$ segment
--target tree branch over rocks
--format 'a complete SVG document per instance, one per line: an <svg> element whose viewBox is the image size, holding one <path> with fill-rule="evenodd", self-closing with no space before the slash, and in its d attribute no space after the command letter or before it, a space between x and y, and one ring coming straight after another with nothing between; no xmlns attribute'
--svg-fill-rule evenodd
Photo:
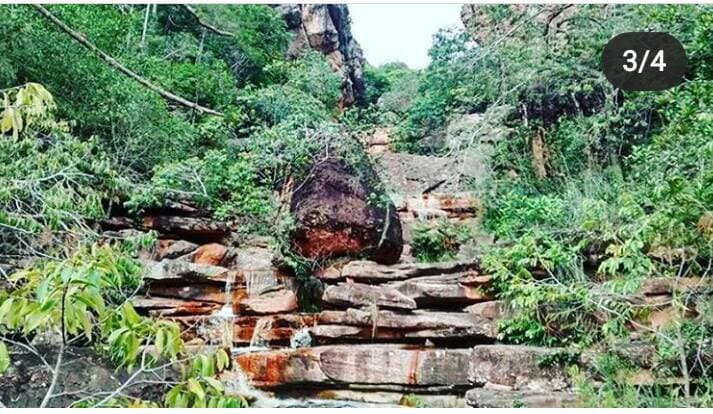
<svg viewBox="0 0 713 414"><path fill-rule="evenodd" d="M203 113L219 116L223 116L224 114L215 110L199 105L184 98L174 94L156 85L127 68L111 56L97 47L86 38L83 34L72 29L43 6L39 4L30 5L61 30L67 34L84 47L95 54L106 63L125 75L133 79L146 88L158 94L167 100L185 107L190 108Z"/></svg>
<svg viewBox="0 0 713 414"><path fill-rule="evenodd" d="M221 36L234 37L234 33L220 29L203 20L193 8L187 4L181 5L197 22L201 26L213 33Z"/></svg>

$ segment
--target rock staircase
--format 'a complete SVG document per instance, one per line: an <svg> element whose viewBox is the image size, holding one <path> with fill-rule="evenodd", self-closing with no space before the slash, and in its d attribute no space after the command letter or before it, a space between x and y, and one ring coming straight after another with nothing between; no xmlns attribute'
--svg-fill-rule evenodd
<svg viewBox="0 0 713 414"><path fill-rule="evenodd" d="M323 286L320 312L300 312L297 281L277 267L267 239L254 239L235 248L231 240L229 224L207 220L188 205L173 205L172 210L152 213L130 226L159 232L158 245L144 256L147 266L145 291L132 302L141 313L173 319L182 326L185 339L193 346L231 346L234 356L234 370L224 375L224 379L246 380L250 385L281 399L319 399L342 400L358 404L496 407L558 407L579 405L565 366L558 362L571 351L564 349L497 344L499 322L509 316L510 310L492 295L491 276L484 273L475 259L420 264L405 253L399 263L389 266L363 260L340 262L314 271ZM420 157L382 152L390 166L381 168L382 178L401 190L394 194L406 234L411 223L445 217L451 220L477 222L478 198L436 174L445 167L422 168L426 176L415 180L410 172L420 169L395 166L405 163L426 164ZM628 298L651 308L644 323L654 327L665 322L670 308L673 286L670 280L651 279L638 294ZM620 349L633 355L643 372L651 369L653 349L635 344L633 349ZM710 282L694 278L677 281L677 287L694 293ZM565 359L586 369L597 353L593 350ZM126 228L126 219L116 219L113 226ZM646 374L631 381L646 381Z"/></svg>

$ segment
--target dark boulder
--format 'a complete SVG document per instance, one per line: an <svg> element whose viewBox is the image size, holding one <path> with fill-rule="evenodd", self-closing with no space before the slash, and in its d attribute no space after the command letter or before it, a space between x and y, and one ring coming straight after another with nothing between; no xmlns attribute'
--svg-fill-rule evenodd
<svg viewBox="0 0 713 414"><path fill-rule="evenodd" d="M401 224L395 207L390 200L387 205L380 205L372 200L373 195L379 192L376 188L376 174L369 168L359 176L353 172L339 159L328 159L316 165L307 180L299 185L292 198L291 210L297 222L297 226L293 239L293 246L297 252L306 257L314 259L342 256L368 256L371 260L384 264L393 264L399 260L403 247Z"/></svg>

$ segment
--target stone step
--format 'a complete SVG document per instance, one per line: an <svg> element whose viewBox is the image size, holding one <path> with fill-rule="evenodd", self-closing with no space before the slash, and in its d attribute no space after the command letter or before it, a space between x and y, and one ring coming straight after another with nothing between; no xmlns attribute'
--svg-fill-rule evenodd
<svg viewBox="0 0 713 414"><path fill-rule="evenodd" d="M293 349L285 349L237 355L233 358L254 386L265 388L293 387L300 385L330 389L334 388L364 385L376 388L393 389L397 387L412 389L439 387L456 390L468 386L467 372L464 368L469 362L471 349L447 349L413 348L396 345L389 345L367 344L369 345L340 345Z"/></svg>
<svg viewBox="0 0 713 414"><path fill-rule="evenodd" d="M144 216L141 227L145 230L153 230L165 237L169 236L173 238L188 239L196 239L210 241L217 241L229 235L232 229L228 223L217 221L210 218L196 217L188 217L164 215L157 215L153 216Z"/></svg>
<svg viewBox="0 0 713 414"><path fill-rule="evenodd" d="M497 318L459 312L419 311L408 313L381 310L375 314L367 311L355 309L349 309L345 311L323 311L318 316L318 324L310 329L311 333L318 339L389 339L393 340L406 339L476 339L482 341L494 341L497 336Z"/></svg>
<svg viewBox="0 0 713 414"><path fill-rule="evenodd" d="M414 299L408 297L394 288L386 286L376 286L359 283L339 283L339 284L326 287L322 296L322 303L339 308L345 308L367 306L375 306L379 308L398 309L404 309L409 310L416 309L417 305Z"/></svg>
<svg viewBox="0 0 713 414"><path fill-rule="evenodd" d="M551 348L517 345L478 345L473 348L469 365L469 379L474 385L485 386L506 387L513 390L526 390L544 392L566 390L572 386L565 364L561 363L562 359L570 360L571 353L563 348ZM578 360L578 355L574 355L574 359Z"/></svg>
<svg viewBox="0 0 713 414"><path fill-rule="evenodd" d="M317 321L317 314L296 314L277 314L265 316L237 316L234 321L234 332L233 345L238 346L246 346L254 339L261 343L276 346L288 345L298 331L314 325ZM213 339L221 340L225 325L215 323L215 318L210 316L185 316L170 318L179 323L183 330L185 340L189 341L197 339L201 342L208 342ZM258 329L257 335L254 331Z"/></svg>
<svg viewBox="0 0 713 414"><path fill-rule="evenodd" d="M224 267L195 263L186 260L176 259L165 259L159 262L153 261L147 261L143 263L146 269L143 278L150 283L157 281L190 282L214 282L220 284L225 284L230 270Z"/></svg>
<svg viewBox="0 0 713 414"><path fill-rule="evenodd" d="M130 301L138 312L152 316L181 316L204 315L209 315L221 308L221 304L213 302L185 300L183 299L159 297L135 296Z"/></svg>
<svg viewBox="0 0 713 414"><path fill-rule="evenodd" d="M376 321L372 321L374 314L366 310L348 309L344 311L323 311L319 313L281 313L262 316L239 315L234 319L235 330L234 345L242 345L249 344L255 332L256 326L260 325L257 340L268 345L285 345L301 330L307 329L312 338L319 344L351 343L376 340L382 342L422 344L427 340L435 342L459 341L463 344L492 343L497 337L497 325L501 316L500 309L491 309L487 312L468 313L464 312L444 312L435 310L397 311L379 310L376 315ZM221 338L220 331L225 329L224 325L216 324L216 318L210 315L220 309L218 305L210 308L196 308L202 314L190 314L194 310L189 306L201 306L192 302L178 302L168 299L164 308L152 303L149 313L171 316L172 320L179 322L184 329L186 341L197 338L209 343L212 338ZM147 308L139 308L145 312Z"/></svg>
<svg viewBox="0 0 713 414"><path fill-rule="evenodd" d="M339 272L331 271L321 275L321 279L327 282L338 282L346 279L350 279L356 282L369 283L382 283L394 281L400 281L422 276L429 276L453 274L464 274L464 272L475 271L477 272L478 266L477 262L469 261L455 261L432 263L402 263L388 266L379 264L372 261L360 260L348 262Z"/></svg>
<svg viewBox="0 0 713 414"><path fill-rule="evenodd" d="M325 290L322 297L323 303L336 308L343 308L369 306L376 306L380 308L399 309L412 309L430 307L447 308L451 309L495 299L493 295L480 286L466 285L448 278L440 279L428 277L428 279L410 280L403 282L396 282L378 285L370 285L359 283L341 283L329 286Z"/></svg>
<svg viewBox="0 0 713 414"><path fill-rule="evenodd" d="M502 390L487 388L476 388L468 391L465 395L465 402L469 407L482 408L516 408L520 407L535 408L574 408L580 406L580 402L576 394L568 391L550 392Z"/></svg>
<svg viewBox="0 0 713 414"><path fill-rule="evenodd" d="M436 276L410 279L402 282L392 282L384 285L395 289L415 301L418 307L450 307L467 305L485 301L494 300L494 296L486 290L490 283L490 278L481 276L465 275L457 278ZM483 284L478 284L477 279Z"/></svg>

